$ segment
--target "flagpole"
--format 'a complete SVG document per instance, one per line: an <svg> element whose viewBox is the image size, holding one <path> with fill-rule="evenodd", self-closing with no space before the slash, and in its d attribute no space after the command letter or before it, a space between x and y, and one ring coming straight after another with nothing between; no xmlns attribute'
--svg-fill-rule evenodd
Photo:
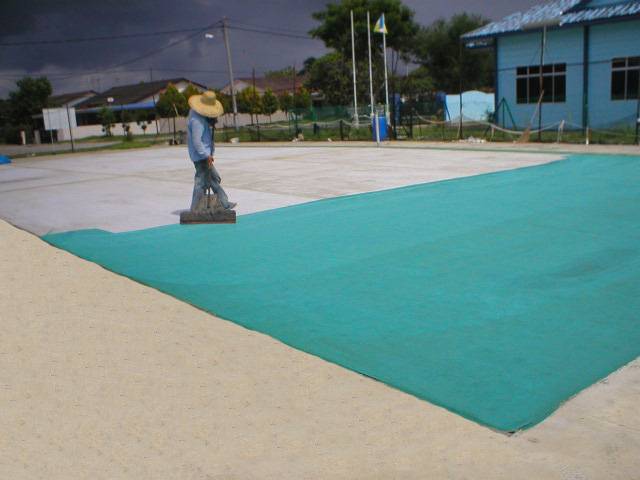
<svg viewBox="0 0 640 480"><path fill-rule="evenodd" d="M375 111L374 97L373 92L372 69L371 45L370 24L370 13L371 12L367 11L367 23L368 45L369 72L370 88L371 117L374 122L374 126L376 138L376 142L378 146L380 142L379 127L377 119L377 114Z"/></svg>
<svg viewBox="0 0 640 480"><path fill-rule="evenodd" d="M354 117L355 127L358 128L359 126L359 121L357 101L356 76L355 46L354 23L353 10L350 11L351 25L351 32L352 54L352 59L353 81L354 107Z"/></svg>
<svg viewBox="0 0 640 480"><path fill-rule="evenodd" d="M387 61L386 35L386 32L383 32L383 42L384 64L384 68L385 90L386 101L385 106L385 116L387 123L387 129L388 127L390 114L389 109L389 99L388 84ZM386 18L385 20L385 31L386 29Z"/></svg>

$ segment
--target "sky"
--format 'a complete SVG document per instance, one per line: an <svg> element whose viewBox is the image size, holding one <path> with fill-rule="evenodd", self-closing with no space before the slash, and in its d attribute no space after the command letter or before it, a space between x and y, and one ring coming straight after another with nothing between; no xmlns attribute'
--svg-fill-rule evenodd
<svg viewBox="0 0 640 480"><path fill-rule="evenodd" d="M310 15L324 8L328 0L0 0L0 98L4 98L15 86L15 81L25 74L36 75L46 74L53 84L54 94L86 90L103 91L112 86L166 78L185 77L207 86L220 87L226 84L228 78L223 38L219 23L224 16L228 18L234 73L236 77L250 77L254 68L258 77L266 71L279 69L295 64L299 67L306 58L322 56L327 51L321 41L305 38L307 32L318 24ZM497 19L540 2L535 0L499 0L489 1L459 0L403 0L414 11L416 21L424 25L460 12L478 13L490 19ZM167 32L155 35L93 41L55 43L61 40L145 34ZM281 35L259 33L251 30L267 30ZM24 42L43 42L54 43L24 45ZM204 32L212 33L213 38L206 38Z"/></svg>

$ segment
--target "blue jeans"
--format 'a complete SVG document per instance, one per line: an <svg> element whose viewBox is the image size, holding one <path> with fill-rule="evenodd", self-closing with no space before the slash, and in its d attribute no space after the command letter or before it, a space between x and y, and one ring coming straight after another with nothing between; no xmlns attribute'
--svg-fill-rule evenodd
<svg viewBox="0 0 640 480"><path fill-rule="evenodd" d="M210 188L215 193L221 204L224 208L229 208L230 205L226 194L220 184L221 178L214 166L208 167L206 159L194 162L195 171L194 186L192 195L191 210L194 210L200 201L201 198L205 195L208 188Z"/></svg>

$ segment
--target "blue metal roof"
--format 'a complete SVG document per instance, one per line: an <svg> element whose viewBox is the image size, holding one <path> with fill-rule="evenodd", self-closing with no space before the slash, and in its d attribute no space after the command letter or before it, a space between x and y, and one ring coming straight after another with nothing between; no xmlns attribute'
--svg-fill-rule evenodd
<svg viewBox="0 0 640 480"><path fill-rule="evenodd" d="M558 0L548 3L535 6L526 11L512 14L499 21L490 23L480 28L462 35L462 39L467 41L497 36L502 34L518 32L534 28L540 28L542 24L548 24L552 22L559 27L610 19L640 15L640 0L632 0L622 1L605 5L589 6L590 0Z"/></svg>
<svg viewBox="0 0 640 480"><path fill-rule="evenodd" d="M155 108L155 103L152 101L148 101L146 102L141 102L125 104L112 104L104 107L96 107L77 109L76 110L77 113L94 113L99 112L102 108L106 108L114 111L128 110L126 111L132 110L151 109Z"/></svg>

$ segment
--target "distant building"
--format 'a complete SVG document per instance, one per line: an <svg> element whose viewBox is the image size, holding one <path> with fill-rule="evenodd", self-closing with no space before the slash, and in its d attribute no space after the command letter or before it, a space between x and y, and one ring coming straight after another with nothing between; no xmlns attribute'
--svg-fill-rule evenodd
<svg viewBox="0 0 640 480"><path fill-rule="evenodd" d="M150 82L144 82L114 87L102 93L91 91L62 94L51 96L48 101L51 108L58 108L71 107L75 108L77 127L72 129L74 138L83 138L93 136L100 136L104 134L99 116L100 109L107 107L114 111L117 125L122 125L122 112L141 111L146 111L147 122L153 121L154 128L148 133L170 133L175 125L179 129L184 129L184 119L179 119L172 123L165 120L155 120L155 106L160 96L167 88L169 84L174 85L179 91L183 91L189 85L193 85L201 90L206 90L205 86L181 77ZM43 115L39 113L32 116L38 120L38 138L49 142L51 132L45 131ZM130 117L128 124L132 134L143 134L148 131ZM59 140L67 140L70 136L69 128L52 131L53 138ZM114 129L115 134L122 133L120 126Z"/></svg>
<svg viewBox="0 0 640 480"><path fill-rule="evenodd" d="M640 87L640 0L558 0L511 15L461 36L467 47L493 47L496 53L495 114L498 123L511 127L512 119L519 128L526 127L534 116L541 93L539 80L543 28L547 30L546 43L542 65L543 91L541 110L543 125L565 120L568 128L603 128L634 125L638 114Z"/></svg>
<svg viewBox="0 0 640 480"><path fill-rule="evenodd" d="M256 77L255 82L256 90L259 94L263 94L267 89L271 89L275 95L279 95L285 92L292 93L295 85L295 91L299 91L307 79L306 75L298 75L295 79L292 77L277 76L271 77ZM248 87L252 87L254 81L252 77L236 78L234 84L236 93L240 92ZM226 84L220 91L226 94L231 94L230 84Z"/></svg>
<svg viewBox="0 0 640 480"><path fill-rule="evenodd" d="M190 84L195 86L201 90L206 90L205 86L181 77L150 82L143 82L113 87L102 93L90 97L75 105L78 125L90 125L99 124L98 113L103 107L112 108L117 115L123 111L148 110L152 114L159 97L167 88L170 83L181 92Z"/></svg>
<svg viewBox="0 0 640 480"><path fill-rule="evenodd" d="M78 104L87 100L99 94L92 90L88 90L90 91L76 92L63 94L50 96L48 100L48 106L51 108L55 108L74 107Z"/></svg>

